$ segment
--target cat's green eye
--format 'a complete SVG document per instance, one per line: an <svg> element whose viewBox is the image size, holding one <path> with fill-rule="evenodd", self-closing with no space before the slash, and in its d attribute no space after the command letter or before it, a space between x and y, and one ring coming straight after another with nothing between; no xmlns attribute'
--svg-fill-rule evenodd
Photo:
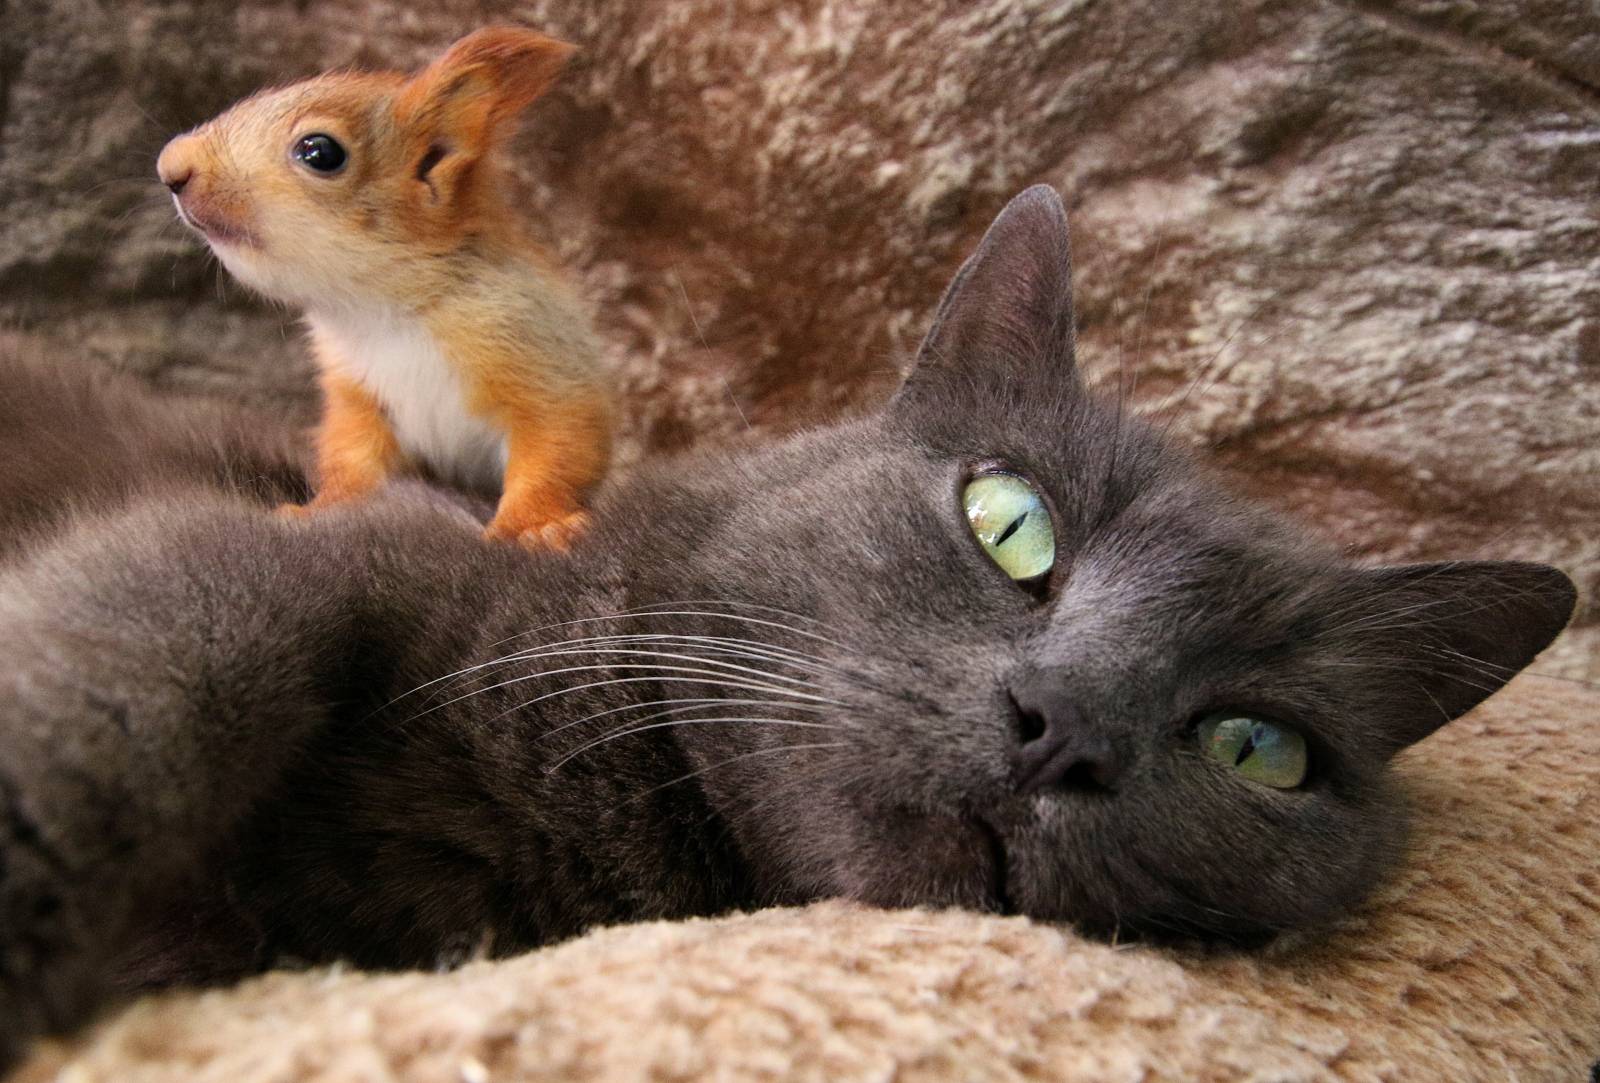
<svg viewBox="0 0 1600 1083"><path fill-rule="evenodd" d="M1198 734L1202 750L1206 756L1235 770L1246 779L1274 788L1293 789L1304 781L1309 766L1305 739L1292 730L1273 722L1224 712L1207 717L1198 724Z"/></svg>
<svg viewBox="0 0 1600 1083"><path fill-rule="evenodd" d="M1049 572L1055 561L1055 538L1049 510L1037 490L1023 478L1012 474L995 472L976 476L966 486L963 493L964 509L971 528L986 552L1007 575L1020 582L1035 580Z"/></svg>

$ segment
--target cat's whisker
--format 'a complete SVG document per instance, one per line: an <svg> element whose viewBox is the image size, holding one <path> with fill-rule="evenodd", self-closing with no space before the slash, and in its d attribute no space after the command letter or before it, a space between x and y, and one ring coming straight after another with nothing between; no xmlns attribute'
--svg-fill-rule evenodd
<svg viewBox="0 0 1600 1083"><path fill-rule="evenodd" d="M1122 411L1125 401L1126 355L1124 337L1124 324L1120 283L1120 278L1108 275L1112 282L1112 318L1116 332L1117 399L1115 404L1118 411ZM1103 243L1096 243L1096 261L1100 268L1105 269L1110 262Z"/></svg>
<svg viewBox="0 0 1600 1083"><path fill-rule="evenodd" d="M770 680L806 686L811 683L802 678L772 672L704 656L646 651L636 645L666 637L621 635L577 639L520 652L463 669L418 687L384 705L385 709L425 688L447 681L455 681L475 673L540 659L580 655L632 656L652 653L658 657L692 661L733 671L741 671ZM763 646L761 654L752 653L741 656L750 661L767 660L842 677L849 675L831 668L822 662L797 654L786 654L776 647L768 650ZM463 696L433 706L430 711L460 700ZM497 684L465 694L469 696L501 685ZM733 654L733 649L724 647L718 653ZM619 647L606 647L608 643L627 644Z"/></svg>
<svg viewBox="0 0 1600 1083"><path fill-rule="evenodd" d="M1472 672L1487 680L1488 684L1475 684L1457 675L1456 679L1472 687L1491 693L1501 688L1513 677L1517 675L1517 671L1452 651L1447 652L1435 647L1423 647L1440 657L1450 657L1471 667ZM1528 676L1560 681L1569 681L1584 687L1600 687L1596 683L1580 678L1525 670L1521 673Z"/></svg>
<svg viewBox="0 0 1600 1083"><path fill-rule="evenodd" d="M539 671L502 681L458 696L411 716L409 722L475 696L529 681L582 672L652 671L652 676L637 678L643 680L670 681L674 680L721 685L777 695L793 696L815 702L841 707L847 706L843 702L804 691L759 683L746 679L735 679L727 671L663 664L627 663L623 664L589 664ZM579 685L562 688L524 703L524 707L558 696L597 685ZM573 653L603 654L612 653L603 651L582 651Z"/></svg>
<svg viewBox="0 0 1600 1083"><path fill-rule="evenodd" d="M610 614L551 623L501 639L491 646L497 646L521 638L561 628L641 617L666 616L710 616L724 619L739 620L774 627L800 636L819 640L836 647L845 647L837 641L781 622L760 620L742 615L698 610L684 610L685 606L708 604L747 608L785 616L817 625L822 623L813 618L774 606L730 600L697 600L651 603ZM498 663L501 659L459 670L424 683L389 701L386 707L428 687ZM772 649L783 649L774 644L761 644ZM821 664L821 659L810 659Z"/></svg>
<svg viewBox="0 0 1600 1083"><path fill-rule="evenodd" d="M1391 623L1398 624L1399 618L1416 610L1446 604L1447 599L1437 599L1417 604L1400 610L1372 611L1375 607L1375 599L1363 595L1350 604L1329 611L1326 615L1326 620L1343 622L1318 630L1314 637L1320 639L1330 639L1352 631L1360 632L1369 627ZM1352 619L1350 614L1360 614Z"/></svg>
<svg viewBox="0 0 1600 1083"><path fill-rule="evenodd" d="M665 680L674 680L653 675L649 676L618 678L584 683L559 689L512 706L485 720L492 723L524 709L563 695L612 686L647 683L661 683ZM761 690L740 682L720 681L708 678L675 678L679 681L699 685L727 687L748 691ZM549 732L549 736L580 723L572 722ZM784 705L791 709L796 709L802 705L790 703ZM608 669L612 667L592 667L599 669Z"/></svg>
<svg viewBox="0 0 1600 1083"><path fill-rule="evenodd" d="M848 645L832 638L778 621L735 613L727 613L710 610L645 608L639 610L633 615L640 616L667 617L674 616L722 619L739 621L752 625L771 628L824 643L839 649L850 649Z"/></svg>
<svg viewBox="0 0 1600 1083"><path fill-rule="evenodd" d="M1168 237L1168 220L1165 211L1158 225L1155 250L1150 262L1151 272L1147 278L1136 335L1134 351L1134 362L1132 370L1132 384L1128 397L1128 402L1135 403L1140 371L1144 357L1143 350L1148 319L1150 303L1156 279L1156 270Z"/></svg>
<svg viewBox="0 0 1600 1083"><path fill-rule="evenodd" d="M623 658L648 658L666 662L681 662L713 667L722 675L734 673L767 682L781 682L776 685L769 683L766 687L773 692L783 692L786 685L804 688L815 688L815 682L802 677L776 673L769 670L696 654L658 650L641 647L628 646L624 647L589 647L569 649L536 656L543 658L558 658L592 656ZM645 668L632 662L623 662L612 668Z"/></svg>
<svg viewBox="0 0 1600 1083"><path fill-rule="evenodd" d="M1535 596L1533 591L1508 592L1470 608L1465 608L1460 598L1442 598L1414 604L1400 609L1371 614L1320 632L1318 637L1331 637L1337 634L1355 634L1374 635L1401 632L1422 632L1436 624L1453 625L1458 619L1499 610L1508 602ZM1427 619L1413 620L1402 619L1416 613L1440 608L1445 609L1444 619L1436 621ZM1369 600L1350 607L1364 609L1372 604Z"/></svg>
<svg viewBox="0 0 1600 1083"><path fill-rule="evenodd" d="M817 751L845 747L847 742L835 741L776 746L750 751L687 773L634 795L619 803L617 807L643 799L669 787L677 785L740 762L762 756L785 752Z"/></svg>
<svg viewBox="0 0 1600 1083"><path fill-rule="evenodd" d="M742 679L724 671L699 669L692 667L629 663L625 664L587 664L533 672L469 691L411 714L397 724L403 727L441 710L473 698L521 683L577 673L650 671L647 675L628 678L564 686L507 709L495 715L490 721L498 720L521 709L565 695L612 684L647 683L689 683L732 688L774 696L794 696L832 706L845 706L840 702L806 692Z"/></svg>
<svg viewBox="0 0 1600 1083"><path fill-rule="evenodd" d="M827 711L827 706L761 698L704 697L692 698L687 697L631 703L594 713L564 724L538 736L535 740L541 742L590 721L631 710L640 710L672 704L684 705L630 720L630 724L708 707L741 706L777 707L789 711Z"/></svg>
<svg viewBox="0 0 1600 1083"><path fill-rule="evenodd" d="M725 687L754 692L769 692L765 687L746 682L680 675L666 676L653 674L648 676L622 677L590 682L564 687L512 706L486 720L491 723L519 711L561 696L598 688L629 684L678 682L709 686ZM609 666L591 666L579 668L612 672L616 667ZM843 707L847 705L834 701L822 701L828 705ZM790 703L791 708L799 705Z"/></svg>
<svg viewBox="0 0 1600 1083"><path fill-rule="evenodd" d="M712 666L730 673L742 673L777 684L812 687L814 682L805 677L779 673L753 666L740 665L711 654L730 655L750 663L769 660L757 655L735 654L727 650L695 654L653 650L633 641L623 645L611 646L601 645L569 647L529 653L509 658L495 664L494 668L502 670L514 665L542 660L589 656L618 658L618 668L630 665L625 659L636 657L651 657L660 660L688 661L699 665Z"/></svg>
<svg viewBox="0 0 1600 1083"><path fill-rule="evenodd" d="M716 600L691 600L654 603L650 603L607 615L564 621L519 633L500 641L502 643L563 627L649 616L654 617L672 616L703 617L742 621L746 623L775 628L802 637L821 641L838 648L846 648L844 644L825 636L778 621L710 610L685 608L691 606L707 604L736 605L800 619L816 624L820 623L811 618L772 606Z"/></svg>
<svg viewBox="0 0 1600 1083"><path fill-rule="evenodd" d="M621 643L633 647L649 643L686 644L705 652L753 662L770 662L805 673L832 678L882 694L896 695L879 688L877 683L826 660L788 648L750 640L721 637L649 633L585 638L572 643L593 644L598 648L607 643ZM560 644L518 653L461 671L461 676L488 669L500 669L510 664L542 657L555 657L567 651ZM815 682L762 669L762 675L787 683L813 687ZM733 665L714 658L700 658L707 664ZM593 653L624 653L606 648Z"/></svg>
<svg viewBox="0 0 1600 1083"><path fill-rule="evenodd" d="M741 640L737 642L755 643L766 648L786 651L819 665L829 666L837 675L877 690L877 686L863 677L817 656L806 654L793 647L784 647L765 641ZM774 606L730 600L710 600L709 604L734 606L790 616L837 635L839 630L820 619ZM777 622L772 622L778 628L815 639L851 654L860 649L838 639L814 634ZM635 615L652 616L663 611L646 606L634 610ZM709 615L741 620L740 614L713 613ZM679 606L701 604L696 602L657 603L662 606ZM688 615L708 615L698 611L690 611ZM662 615L681 615L669 611Z"/></svg>
<svg viewBox="0 0 1600 1083"><path fill-rule="evenodd" d="M1600 689L1600 681L1596 681L1569 675L1557 674L1542 671L1524 670L1523 673L1528 676L1549 680L1573 683L1583 687Z"/></svg>
<svg viewBox="0 0 1600 1083"><path fill-rule="evenodd" d="M1218 349L1195 374L1176 403L1162 408L1169 413L1167 421L1159 432L1159 439L1165 441L1170 437L1171 431L1195 391L1203 385L1202 394L1229 374L1246 355L1241 354L1216 370L1212 371L1240 333L1253 322L1264 309L1280 295L1274 291L1256 304L1228 335Z"/></svg>
<svg viewBox="0 0 1600 1083"><path fill-rule="evenodd" d="M727 654L742 650L749 656L760 656L801 669L834 677L873 691L885 691L876 682L829 659L793 648L764 641L732 637L674 634L660 634L659 639L711 645L705 649L723 648Z"/></svg>
<svg viewBox="0 0 1600 1083"><path fill-rule="evenodd" d="M634 645L662 644L691 646L720 653L749 658L763 658L787 665L843 675L844 671L822 659L787 648L758 641L737 638L673 633L630 633L610 636L590 637L584 640L570 641L575 645L600 645L611 643ZM516 661L545 654L550 648L540 647L506 656L499 661Z"/></svg>
<svg viewBox="0 0 1600 1083"><path fill-rule="evenodd" d="M575 619L543 625L508 636L490 645L497 646L515 640L565 627L626 619L637 616L651 614L664 607L681 607L703 604L722 604L768 611L816 623L814 619L776 607L751 603L711 600L684 600L658 603L647 603L609 614Z"/></svg>
<svg viewBox="0 0 1600 1083"><path fill-rule="evenodd" d="M1155 277L1153 273L1147 280L1137 328L1131 376L1123 358L1120 304L1120 294L1116 299L1118 327L1118 371L1115 422L1106 474L1107 487L1116 475L1125 440L1130 430L1128 421L1131 410L1135 408L1139 377L1143 358L1143 338ZM1159 260L1161 248L1165 238L1164 231L1158 238L1155 261Z"/></svg>
<svg viewBox="0 0 1600 1083"><path fill-rule="evenodd" d="M1354 613L1365 614L1354 620L1322 631L1320 635L1329 636L1353 629L1366 631L1375 628L1381 630L1402 630L1409 627L1424 628L1430 623L1426 621L1404 622L1399 619L1415 612L1442 606L1459 606L1460 600L1456 598L1437 598L1395 610L1368 612L1379 604L1379 599L1369 595L1359 595L1354 601L1330 611L1327 616L1331 620L1339 620ZM1426 572L1394 587L1396 591L1412 589L1441 575L1457 570L1466 562L1461 560L1441 561ZM1495 601L1482 605L1478 609L1465 611L1464 615L1488 611L1505 602L1538 596L1538 591L1524 590L1499 594ZM1496 537L1502 537L1513 528L1508 528Z"/></svg>
<svg viewBox="0 0 1600 1083"><path fill-rule="evenodd" d="M720 794L717 808L712 809L699 822L702 828L720 820L718 839L728 838L734 824L772 809L780 819L788 815L796 802L820 786L830 786L843 793L876 792L881 786L881 779L872 765L857 757L845 759L831 759L810 764L789 765L782 774L773 776L770 785L736 794Z"/></svg>
<svg viewBox="0 0 1600 1083"><path fill-rule="evenodd" d="M740 613L720 613L703 609L683 609L682 605L698 605L698 603L660 603L679 607L674 609L644 607L636 610L634 616L664 616L713 617L727 621L740 621L785 632L822 643L850 654L857 647L836 638L799 628L781 621L770 621ZM822 629L835 630L826 622L781 608L738 601L712 601L709 605L722 605L739 606L784 616L792 616ZM763 645L778 648L773 642L763 640Z"/></svg>
<svg viewBox="0 0 1600 1083"><path fill-rule="evenodd" d="M1487 676L1497 677L1502 682L1509 679L1517 671L1512 667L1497 664L1440 644L1430 643L1421 643L1418 648L1442 658L1463 662L1475 668L1477 672Z"/></svg>
<svg viewBox="0 0 1600 1083"><path fill-rule="evenodd" d="M585 752L618 739L661 729L689 725L717 723L738 723L800 727L838 731L844 727L826 723L751 716L718 716L683 719L674 719L621 729L592 740L565 755L546 768L546 773L553 773L570 761Z"/></svg>
<svg viewBox="0 0 1600 1083"><path fill-rule="evenodd" d="M1154 869L1137 853L1126 855L1142 874L1164 884L1178 902L1196 915L1190 919L1181 914L1161 915L1151 913L1141 914L1137 922L1144 926L1168 931L1186 939L1192 939L1215 927L1216 923L1207 921L1203 914L1219 918L1229 925L1255 926L1259 922L1242 914L1224 909L1195 897L1193 893L1159 869ZM1186 920L1193 923L1185 925Z"/></svg>
<svg viewBox="0 0 1600 1083"><path fill-rule="evenodd" d="M750 817L771 808L782 810L792 806L795 791L802 790L816 779L812 773L791 772L783 776L782 785L775 785L762 790L726 796L719 802L719 806L710 810L699 822L703 827L719 819L723 821L721 836L725 838L734 820Z"/></svg>
<svg viewBox="0 0 1600 1083"><path fill-rule="evenodd" d="M711 696L707 697L680 697L624 703L618 706L595 712L561 725L534 738L534 742L542 742L564 731L592 721L635 710L647 710L654 707L672 707L672 710L660 711L644 717L649 718L662 717L681 710L695 710L723 703L766 703L766 700L732 699Z"/></svg>
<svg viewBox="0 0 1600 1083"><path fill-rule="evenodd" d="M666 602L648 603L634 608L634 612L642 613L671 606L679 607L703 605L717 605L754 610L793 618L821 627L826 627L825 623L814 617L769 604L749 602L736 599L713 599L683 599Z"/></svg>
<svg viewBox="0 0 1600 1083"><path fill-rule="evenodd" d="M556 653L567 648L617 642L621 643L644 642L669 639L667 635L656 633L635 633L584 637L565 640L507 654L488 661L469 666L423 683L391 699L379 709L384 710L409 697L436 685L460 679L482 671ZM821 660L791 649L749 640L721 637L694 637L709 642L746 645L760 648L775 656L787 655L797 664L805 662L820 668L827 668L827 664Z"/></svg>
<svg viewBox="0 0 1600 1083"><path fill-rule="evenodd" d="M1457 597L1437 598L1396 609L1366 612L1362 616L1319 632L1319 637L1329 637L1352 632L1371 633L1378 631L1393 631L1428 627L1429 621L1407 621L1403 619L1415 613L1443 607L1458 607L1461 603ZM1330 619L1339 619L1353 612L1363 612L1371 609L1379 603L1373 597L1362 597L1353 603L1330 614ZM1412 580L1412 584L1425 582L1448 569L1442 568ZM1468 613L1484 611L1499 603L1491 603ZM1506 599L1521 597L1521 593L1501 596Z"/></svg>
<svg viewBox="0 0 1600 1083"><path fill-rule="evenodd" d="M792 710L827 711L829 706L814 704L804 704L766 698L737 698L721 696L704 696L700 697L681 697L631 702L586 715L539 736L536 740L543 740L567 728L628 711L648 709L654 707L672 707L673 711L662 711L658 716L696 708L700 706L723 705L753 706L778 704Z"/></svg>
<svg viewBox="0 0 1600 1083"><path fill-rule="evenodd" d="M1418 670L1416 659L1389 655L1390 660L1379 658L1352 660L1321 660L1316 663L1318 668L1335 668L1359 670L1379 670L1407 674L1416 674ZM1480 675L1490 677L1491 684L1479 684L1459 675L1454 678L1461 683L1488 693L1498 690L1505 682L1504 676L1482 671Z"/></svg>

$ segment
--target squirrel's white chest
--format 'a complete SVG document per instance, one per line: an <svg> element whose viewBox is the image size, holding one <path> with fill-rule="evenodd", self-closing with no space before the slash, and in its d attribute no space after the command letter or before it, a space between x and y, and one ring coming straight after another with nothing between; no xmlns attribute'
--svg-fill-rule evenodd
<svg viewBox="0 0 1600 1083"><path fill-rule="evenodd" d="M506 444L503 432L467 410L467 390L460 375L441 352L434 338L420 321L404 314L382 313L341 314L335 320L319 315L307 316L316 337L326 348L324 362L335 364L366 388L379 402L403 451L413 460L428 467L444 481L498 492L506 463Z"/></svg>

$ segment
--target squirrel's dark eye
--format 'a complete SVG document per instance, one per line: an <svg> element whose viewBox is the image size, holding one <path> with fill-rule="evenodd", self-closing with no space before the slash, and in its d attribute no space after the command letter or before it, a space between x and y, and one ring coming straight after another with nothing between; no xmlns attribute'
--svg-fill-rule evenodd
<svg viewBox="0 0 1600 1083"><path fill-rule="evenodd" d="M324 174L331 175L342 169L347 159L347 153L341 144L331 136L321 133L314 133L303 136L296 141L291 151L291 157L313 171Z"/></svg>

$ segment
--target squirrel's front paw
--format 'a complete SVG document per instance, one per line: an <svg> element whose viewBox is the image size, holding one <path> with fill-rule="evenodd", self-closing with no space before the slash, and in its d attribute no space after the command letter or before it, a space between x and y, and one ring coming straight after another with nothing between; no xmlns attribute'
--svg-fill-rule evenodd
<svg viewBox="0 0 1600 1083"><path fill-rule="evenodd" d="M588 528L589 516L584 511L576 511L537 523L525 526L514 525L497 515L484 532L485 540L514 541L530 551L552 550L566 553L574 540Z"/></svg>

